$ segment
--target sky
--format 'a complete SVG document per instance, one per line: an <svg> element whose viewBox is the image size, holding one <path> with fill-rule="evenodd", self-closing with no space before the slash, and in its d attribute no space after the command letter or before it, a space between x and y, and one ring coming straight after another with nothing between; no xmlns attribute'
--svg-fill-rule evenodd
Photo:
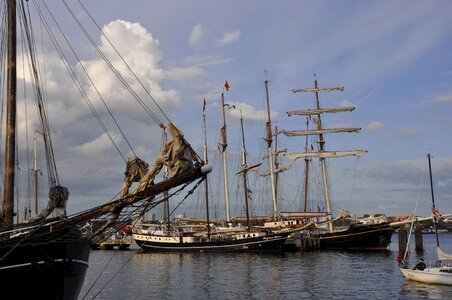
<svg viewBox="0 0 452 300"><path fill-rule="evenodd" d="M334 215L344 208L357 215L383 213L390 216L411 214L419 197L418 215L429 215L431 203L426 155L431 152L435 197L440 212L452 214L452 141L450 137L452 105L452 3L446 0L418 1L414 0L380 1L237 1L144 1L97 0L93 1L66 1L74 14L90 34L96 45L155 111L160 122L168 122L140 87L144 85L169 119L181 130L194 149L202 156L204 139L202 109L205 98L209 159L214 169L210 177L214 207L221 219L223 195L221 155L217 149L222 125L221 94L224 93L225 102L237 108L227 110L230 193L232 197L231 211L241 215L243 206L237 173L241 148L240 110L243 116L249 164L261 161L266 152L264 140L267 112L264 80L268 79L272 126L282 130L304 130L307 120L299 116L288 117L286 111L314 108L313 93L293 93L292 89L313 87L315 79L323 87L345 87L343 92L326 92L319 95L323 107L355 106L354 112L324 115L322 121L325 127L360 127L361 132L326 135L326 150L367 150L367 154L359 158L343 158L327 160ZM123 156L119 155L79 94L58 55L45 36L39 48L45 55L42 63L46 79L45 88L60 181L71 190L68 212L80 211L114 198L122 184L126 158L133 154L128 144L138 156L151 164L162 145L162 132L158 125L128 93L87 40L62 1L45 1L78 56L64 46L70 62L98 113L104 121ZM304 160L290 161L281 157L281 163L291 168L279 177L279 211L302 210L301 189L304 171ZM268 179L250 174L250 183L256 213L269 213L270 205ZM278 135L278 148L293 152L305 151L305 138ZM198 200L184 202L176 213L192 212L201 207L202 195L195 194ZM36 118L19 116L19 127L36 128ZM127 140L111 120L102 101L108 104ZM102 36L79 3L84 5L103 32ZM314 187L319 184L320 174L316 172L313 160ZM129 67L125 66L109 43L114 45ZM42 6L46 19L53 24L46 7ZM44 28L36 18L35 28L38 32ZM224 90L225 80L231 85L229 91ZM22 98L18 109L26 109ZM133 69L140 83L127 69ZM91 81L84 76L84 70L90 74ZM313 191L312 198L323 198Z"/></svg>

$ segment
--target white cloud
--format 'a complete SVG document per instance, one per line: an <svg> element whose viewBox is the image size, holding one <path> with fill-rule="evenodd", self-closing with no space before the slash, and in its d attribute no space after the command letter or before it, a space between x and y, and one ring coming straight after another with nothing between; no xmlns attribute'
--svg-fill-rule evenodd
<svg viewBox="0 0 452 300"><path fill-rule="evenodd" d="M412 137L417 135L417 131L416 130L408 129L399 129L397 132L399 136L404 137Z"/></svg>
<svg viewBox="0 0 452 300"><path fill-rule="evenodd" d="M223 37L219 40L219 44L220 46L224 46L231 43L237 41L240 37L241 33L238 29L237 31L230 32L223 35Z"/></svg>
<svg viewBox="0 0 452 300"><path fill-rule="evenodd" d="M263 122L267 120L267 110L258 110L246 103L240 102L228 102L227 104L235 106L235 109L228 109L228 114L232 117L238 119L240 118L240 110L242 113L243 119L244 121L259 122ZM272 111L270 113L272 120L276 119L279 115L278 112Z"/></svg>
<svg viewBox="0 0 452 300"><path fill-rule="evenodd" d="M368 131L375 131L384 127L384 124L382 122L378 121L374 121L370 123L367 128Z"/></svg>
<svg viewBox="0 0 452 300"><path fill-rule="evenodd" d="M189 40L189 44L192 46L199 44L204 34L204 30L202 24L198 23L193 28L191 34L190 32Z"/></svg>
<svg viewBox="0 0 452 300"><path fill-rule="evenodd" d="M452 103L452 92L451 94L443 95L438 96L433 99L432 102L434 104L447 104Z"/></svg>

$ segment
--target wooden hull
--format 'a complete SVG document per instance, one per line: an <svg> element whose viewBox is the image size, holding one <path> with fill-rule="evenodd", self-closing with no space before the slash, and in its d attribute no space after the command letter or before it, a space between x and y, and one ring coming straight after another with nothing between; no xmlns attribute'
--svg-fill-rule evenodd
<svg viewBox="0 0 452 300"><path fill-rule="evenodd" d="M23 282L23 288L14 289L14 297L18 299L77 299L83 284L88 267L90 248L89 241L81 239L74 239L62 241L54 238L50 241L36 239L33 243L26 239L24 243L20 236L13 248L0 246L0 281L3 286L17 286L18 282Z"/></svg>
<svg viewBox="0 0 452 300"><path fill-rule="evenodd" d="M386 223L381 224L359 224L351 225L348 229L341 231L329 233L319 233L320 249L351 250L388 250L391 240L392 235L396 229L396 228L390 226Z"/></svg>
<svg viewBox="0 0 452 300"><path fill-rule="evenodd" d="M176 239L172 242L161 242L153 240L150 235L134 234L135 242L145 251L176 252L278 252L282 251L285 243L290 232L282 232L284 233L267 234L269 235L233 240L222 240L184 243Z"/></svg>
<svg viewBox="0 0 452 300"><path fill-rule="evenodd" d="M450 268L447 270L441 271L441 268L426 268L424 271L418 270L405 269L401 268L401 272L402 272L406 279L429 284L452 285L452 271Z"/></svg>

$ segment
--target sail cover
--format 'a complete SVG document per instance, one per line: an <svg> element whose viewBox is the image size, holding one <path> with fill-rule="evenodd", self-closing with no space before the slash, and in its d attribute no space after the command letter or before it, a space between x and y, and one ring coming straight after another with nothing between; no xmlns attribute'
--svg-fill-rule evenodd
<svg viewBox="0 0 452 300"><path fill-rule="evenodd" d="M334 158L350 156L355 156L359 157L367 153L367 151L365 150L353 150L349 151L328 151L318 152L296 153L287 153L282 155L289 159L294 160L301 158L313 157L328 158Z"/></svg>
<svg viewBox="0 0 452 300"><path fill-rule="evenodd" d="M170 141L166 143L162 151L157 157L145 176L142 177L138 186L134 192L135 193L142 191L147 187L153 183L155 177L160 171L165 164L167 168L169 177L171 178L175 176L189 171L194 168L193 162L198 160L196 154L191 147L185 140L182 132L171 123L166 126L166 128L173 137Z"/></svg>
<svg viewBox="0 0 452 300"><path fill-rule="evenodd" d="M438 260L452 260L452 254L447 253L440 248L438 246L437 250Z"/></svg>
<svg viewBox="0 0 452 300"><path fill-rule="evenodd" d="M360 128L337 128L333 129L325 129L309 130L289 131L284 131L285 136L298 136L317 135L326 133L330 133L351 132L358 132L362 129Z"/></svg>
<svg viewBox="0 0 452 300"><path fill-rule="evenodd" d="M329 108L317 109L309 110L311 109L305 110L299 110L286 112L288 116L297 115L303 115L307 116L314 115L318 115L324 113L330 113L347 112L352 111L356 108L354 107L342 107L338 108Z"/></svg>

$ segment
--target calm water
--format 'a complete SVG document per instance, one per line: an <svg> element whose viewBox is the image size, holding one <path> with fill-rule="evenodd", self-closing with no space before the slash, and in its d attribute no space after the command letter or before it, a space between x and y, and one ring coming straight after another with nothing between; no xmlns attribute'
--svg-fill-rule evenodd
<svg viewBox="0 0 452 300"><path fill-rule="evenodd" d="M100 250L91 252L90 265L79 299L233 299L452 299L452 286L435 286L406 281L397 266L398 245L397 234L394 234L391 250L386 253L355 253L326 251L286 253L277 255L261 254L219 254L197 253L180 254L144 253L138 250L120 251L110 251ZM424 235L425 252L418 255L413 249L409 259L414 265L420 257L424 257L427 262L435 260L434 235ZM452 234L441 234L440 239L442 249L452 253Z"/></svg>

